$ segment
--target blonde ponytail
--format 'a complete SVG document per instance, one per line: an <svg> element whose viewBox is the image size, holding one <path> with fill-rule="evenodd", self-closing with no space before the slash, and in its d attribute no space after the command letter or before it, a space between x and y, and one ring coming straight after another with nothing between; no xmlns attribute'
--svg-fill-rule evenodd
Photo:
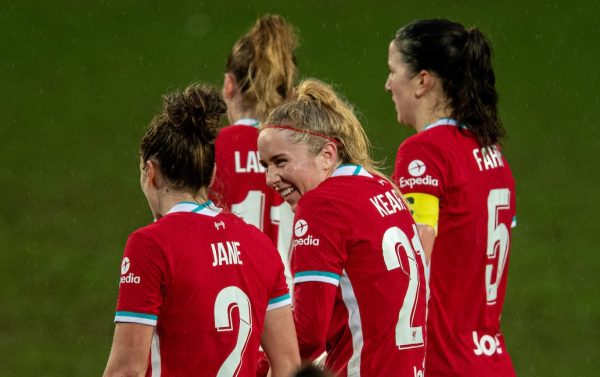
<svg viewBox="0 0 600 377"><path fill-rule="evenodd" d="M253 109L259 121L264 121L271 111L291 97L297 74L294 51L297 46L297 39L293 27L280 16L276 15L265 15L259 19L251 30L236 42L228 59L226 70L234 74L242 95L242 105L246 110Z"/></svg>

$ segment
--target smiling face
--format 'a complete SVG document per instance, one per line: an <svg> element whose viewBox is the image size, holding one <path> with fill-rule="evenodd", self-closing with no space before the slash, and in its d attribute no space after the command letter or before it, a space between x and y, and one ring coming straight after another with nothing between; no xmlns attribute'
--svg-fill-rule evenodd
<svg viewBox="0 0 600 377"><path fill-rule="evenodd" d="M326 146L320 153L313 154L306 143L292 141L290 137L293 131L270 129L261 130L258 141L258 146L261 165L266 168L266 179L267 185L275 189L291 207L294 211L298 201L303 194L315 188L329 176L335 166L336 156L329 153Z"/></svg>
<svg viewBox="0 0 600 377"><path fill-rule="evenodd" d="M389 74L384 89L392 94L392 99L395 105L398 122L416 128L415 110L417 106L418 75L415 75L407 64L402 61L401 54L393 41L389 44L388 59Z"/></svg>

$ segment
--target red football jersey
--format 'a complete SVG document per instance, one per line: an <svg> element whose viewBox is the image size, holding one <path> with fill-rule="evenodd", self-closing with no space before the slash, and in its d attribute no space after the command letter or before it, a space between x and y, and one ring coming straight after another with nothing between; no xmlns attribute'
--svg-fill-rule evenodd
<svg viewBox="0 0 600 377"><path fill-rule="evenodd" d="M425 325L427 288L424 270L424 256L413 219L400 196L387 180L372 175L357 165L342 165L332 176L302 196L296 209L292 247L292 268L294 275L294 313L301 355L305 359L313 360L327 350L326 366L339 376L423 376L426 335Z"/></svg>
<svg viewBox="0 0 600 377"><path fill-rule="evenodd" d="M137 323L155 326L147 376L214 376L219 374L255 377L261 335L267 310L291 304L283 273L283 266L274 247L266 236L234 215L221 212L209 202L202 205L185 202L177 205L159 220L132 233L127 242L121 267L121 276L115 322Z"/></svg>
<svg viewBox="0 0 600 377"><path fill-rule="evenodd" d="M396 160L394 178L403 193L426 193L439 198L439 211L438 230L430 263L430 290L426 371L428 376L511 376L515 373L500 330L500 320L506 289L511 229L515 222L515 184L509 166L497 147L481 148L470 131L458 128L454 120L442 119L404 141L399 148Z"/></svg>
<svg viewBox="0 0 600 377"><path fill-rule="evenodd" d="M286 267L286 276L291 279L289 268L289 253L293 215L290 207L276 191L266 185L265 168L260 165L257 145L258 133L258 121L253 119L241 119L234 125L228 126L221 129L215 141L216 157L216 174L214 182L211 188L211 198L218 206L231 211L268 235L276 246Z"/></svg>

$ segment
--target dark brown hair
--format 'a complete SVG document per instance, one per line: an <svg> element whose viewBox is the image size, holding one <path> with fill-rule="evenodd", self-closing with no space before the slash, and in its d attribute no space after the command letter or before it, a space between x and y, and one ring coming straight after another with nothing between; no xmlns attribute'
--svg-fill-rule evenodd
<svg viewBox="0 0 600 377"><path fill-rule="evenodd" d="M278 15L266 15L258 19L250 31L236 42L227 60L226 71L233 74L242 94L242 105L247 109L254 109L259 120L263 122L271 110L282 103L292 95L293 88L297 73L294 52L297 45L297 39L293 27Z"/></svg>
<svg viewBox="0 0 600 377"><path fill-rule="evenodd" d="M466 29L462 24L442 19L427 19L413 22L399 29L394 38L394 44L400 53L403 62L407 64L415 74L422 70L434 72L442 81L443 88L452 108L452 118L474 133L482 147L500 143L505 135L505 131L499 118L497 107L497 93L495 87L495 77L492 65L492 51L491 44L481 31L476 28Z"/></svg>
<svg viewBox="0 0 600 377"><path fill-rule="evenodd" d="M175 189L189 191L196 194L201 188L209 187L215 162L215 152L214 141L218 131L220 117L226 112L226 106L219 92L214 88L197 84L188 86L184 91L177 91L163 97L163 110L153 118L140 144L140 156L144 164L150 159L157 164L164 179Z"/></svg>

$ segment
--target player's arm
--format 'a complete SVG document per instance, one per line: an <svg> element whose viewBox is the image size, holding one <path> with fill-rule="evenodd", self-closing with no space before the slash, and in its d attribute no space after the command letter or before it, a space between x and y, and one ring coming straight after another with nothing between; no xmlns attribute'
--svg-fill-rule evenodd
<svg viewBox="0 0 600 377"><path fill-rule="evenodd" d="M337 289L337 285L315 281L309 281L298 283L296 279L294 287L294 320L296 328L300 353L302 360L314 361L325 352L327 332L329 328Z"/></svg>
<svg viewBox="0 0 600 377"><path fill-rule="evenodd" d="M430 194L416 193L405 193L405 197L409 205L418 230L422 245L424 249L426 260L428 264L430 260L436 236L439 216L439 199L435 196Z"/></svg>
<svg viewBox="0 0 600 377"><path fill-rule="evenodd" d="M103 375L104 377L139 376L145 376L146 370L148 366L148 360L154 326L132 323L117 323L111 350L107 365Z"/></svg>
<svg viewBox="0 0 600 377"><path fill-rule="evenodd" d="M300 366L300 359L296 337L291 307L290 304L276 309L268 310L266 314L261 343L262 347L267 355L271 366L271 377L290 376Z"/></svg>

